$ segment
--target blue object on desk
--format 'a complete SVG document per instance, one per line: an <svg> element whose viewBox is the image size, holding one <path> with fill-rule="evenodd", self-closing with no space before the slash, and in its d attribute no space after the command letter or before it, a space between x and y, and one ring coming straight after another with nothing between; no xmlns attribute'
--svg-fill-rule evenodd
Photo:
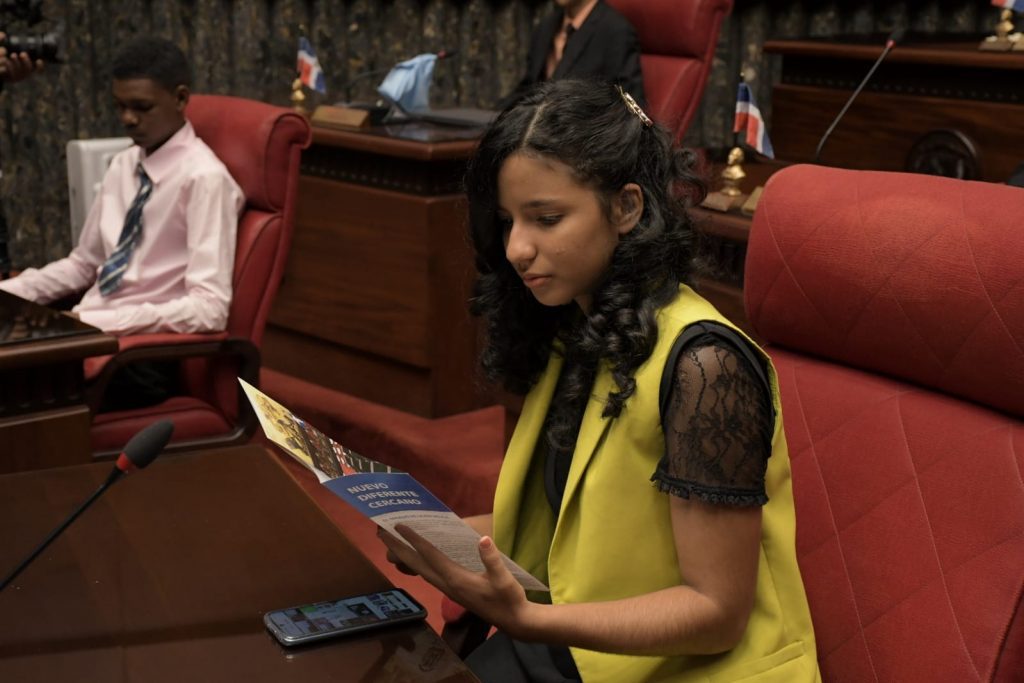
<svg viewBox="0 0 1024 683"><path fill-rule="evenodd" d="M407 112L422 112L429 109L429 95L434 67L438 56L433 53L425 53L400 63L393 68L378 87L378 94L398 104L401 109Z"/></svg>

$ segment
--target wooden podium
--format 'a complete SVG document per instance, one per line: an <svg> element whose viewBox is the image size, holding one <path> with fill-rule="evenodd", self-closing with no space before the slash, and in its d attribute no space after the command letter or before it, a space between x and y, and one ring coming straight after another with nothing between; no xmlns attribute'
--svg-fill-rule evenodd
<svg viewBox="0 0 1024 683"><path fill-rule="evenodd" d="M89 434L92 417L86 402L83 362L85 358L117 352L118 339L62 313L19 298L0 290L0 473L12 472L92 462Z"/></svg>
<svg viewBox="0 0 1024 683"><path fill-rule="evenodd" d="M304 153L294 236L284 278L270 315L263 348L265 366L381 404L429 418L464 412L485 405L475 388L476 330L467 309L474 268L466 231L466 214L462 180L466 162L474 149L480 132L415 122L351 132L314 127L313 146Z"/></svg>
<svg viewBox="0 0 1024 683"><path fill-rule="evenodd" d="M1024 129L1018 124L1024 117L1024 52L987 52L978 50L978 41L950 43L909 43L896 46L858 97L827 142L820 159L823 164L848 168L919 172L967 179L1004 182L1024 159ZM883 48L884 37L872 45L814 41L767 41L763 50L782 56L782 81L773 89L771 135L778 158L791 162L812 162L818 141Z"/></svg>

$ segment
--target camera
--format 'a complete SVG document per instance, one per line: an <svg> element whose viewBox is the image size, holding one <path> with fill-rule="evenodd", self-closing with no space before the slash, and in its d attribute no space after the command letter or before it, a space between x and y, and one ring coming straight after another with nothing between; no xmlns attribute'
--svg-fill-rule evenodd
<svg viewBox="0 0 1024 683"><path fill-rule="evenodd" d="M61 33L59 29L45 32L12 34L6 31L6 38L0 42L0 47L7 49L7 55L24 52L33 60L41 60L51 63L58 63L59 45L61 41ZM42 9L42 0L0 0L0 18L5 24L8 19L23 22L30 26L34 26L43 20Z"/></svg>

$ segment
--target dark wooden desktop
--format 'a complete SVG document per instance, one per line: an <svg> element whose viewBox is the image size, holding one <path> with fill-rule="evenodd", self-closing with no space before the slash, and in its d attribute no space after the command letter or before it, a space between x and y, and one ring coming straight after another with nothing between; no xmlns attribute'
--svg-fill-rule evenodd
<svg viewBox="0 0 1024 683"><path fill-rule="evenodd" d="M116 339L67 315L0 291L0 473L67 464L89 463L92 459L89 444L90 413L85 403L83 361L87 357L112 353L118 348Z"/></svg>
<svg viewBox="0 0 1024 683"><path fill-rule="evenodd" d="M242 681L451 682L476 680L426 623L395 627L299 649L284 649L266 632L261 617L268 610L387 589L391 584L331 523L291 478L275 455L257 446L167 457L114 485L0 595L0 681L88 681L121 682ZM108 475L110 463L0 475L0 573L5 574Z"/></svg>

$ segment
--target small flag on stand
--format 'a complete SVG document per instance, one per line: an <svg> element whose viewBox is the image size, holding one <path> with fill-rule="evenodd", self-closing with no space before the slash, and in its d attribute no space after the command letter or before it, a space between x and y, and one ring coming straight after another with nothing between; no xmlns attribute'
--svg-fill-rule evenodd
<svg viewBox="0 0 1024 683"><path fill-rule="evenodd" d="M1024 12L1024 0L992 0L992 5L998 7L1018 12Z"/></svg>
<svg viewBox="0 0 1024 683"><path fill-rule="evenodd" d="M761 114L754 100L753 95L749 87L745 82L741 82L739 86L734 123L734 133L744 132L742 141L759 153L769 158L774 158L774 152Z"/></svg>
<svg viewBox="0 0 1024 683"><path fill-rule="evenodd" d="M324 75L318 60L307 38L303 36L299 38L299 45L297 59L297 68L302 84L311 89L321 93L326 93L326 85Z"/></svg>

